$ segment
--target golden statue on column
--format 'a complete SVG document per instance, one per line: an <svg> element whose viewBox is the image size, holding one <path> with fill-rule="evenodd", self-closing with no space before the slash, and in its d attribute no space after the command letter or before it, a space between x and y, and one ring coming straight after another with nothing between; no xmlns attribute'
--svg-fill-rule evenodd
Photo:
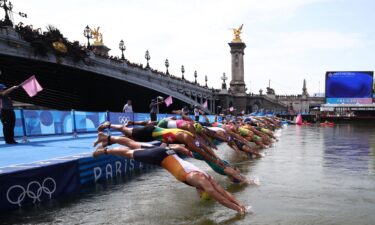
<svg viewBox="0 0 375 225"><path fill-rule="evenodd" d="M233 38L232 42L242 42L240 35L242 33L243 23L239 28L235 29L237 28L233 28L234 36L234 40Z"/></svg>

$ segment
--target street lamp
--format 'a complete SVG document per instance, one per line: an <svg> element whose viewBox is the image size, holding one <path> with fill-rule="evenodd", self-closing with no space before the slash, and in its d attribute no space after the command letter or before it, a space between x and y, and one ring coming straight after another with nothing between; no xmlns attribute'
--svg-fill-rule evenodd
<svg viewBox="0 0 375 225"><path fill-rule="evenodd" d="M195 80L195 84L197 84L197 71L195 71L194 74Z"/></svg>
<svg viewBox="0 0 375 225"><path fill-rule="evenodd" d="M183 64L181 67L182 76L182 80L186 80L184 78L184 74L185 70Z"/></svg>
<svg viewBox="0 0 375 225"><path fill-rule="evenodd" d="M146 50L145 55L145 59L147 60L147 64L146 68L149 68L149 62L150 58L151 58L148 50Z"/></svg>
<svg viewBox="0 0 375 225"><path fill-rule="evenodd" d="M166 71L166 75L169 75L168 66L169 68L169 62L167 58L165 61Z"/></svg>
<svg viewBox="0 0 375 225"><path fill-rule="evenodd" d="M225 76L227 75L224 73L223 72L223 76L221 78L223 81L222 85L222 89L226 89L226 80L229 78Z"/></svg>
<svg viewBox="0 0 375 225"><path fill-rule="evenodd" d="M121 58L123 61L124 59L125 61L124 52L126 49L126 47L123 40L121 40L119 44L119 49L121 50L122 54Z"/></svg>
<svg viewBox="0 0 375 225"><path fill-rule="evenodd" d="M11 10L13 10L13 6L11 2L7 3L9 1L7 0L0 0L0 8L3 8L5 12L5 17L3 23L4 26L13 26L13 22L11 20L9 16L9 13L16 13ZM27 14L22 12L18 12L18 14L20 17L27 18Z"/></svg>
<svg viewBox="0 0 375 225"><path fill-rule="evenodd" d="M4 9L5 13L4 25L8 26L12 26L13 25L9 17L8 11L12 11L13 7L12 3L10 1L7 5L7 0L2 0L0 3L0 7L2 7Z"/></svg>
<svg viewBox="0 0 375 225"><path fill-rule="evenodd" d="M205 87L209 87L207 86L207 82L208 80L207 75L205 75Z"/></svg>
<svg viewBox="0 0 375 225"><path fill-rule="evenodd" d="M87 41L87 48L90 49L90 44L89 40L93 38L91 30L88 25L87 25L84 30L84 35L87 39L88 43Z"/></svg>

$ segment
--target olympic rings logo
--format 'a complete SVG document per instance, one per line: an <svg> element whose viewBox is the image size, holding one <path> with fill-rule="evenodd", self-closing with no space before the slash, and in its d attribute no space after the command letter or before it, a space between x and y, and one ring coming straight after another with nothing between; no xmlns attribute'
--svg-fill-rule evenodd
<svg viewBox="0 0 375 225"><path fill-rule="evenodd" d="M118 118L120 123L123 124L127 124L130 119L128 116L119 116L119 118Z"/></svg>
<svg viewBox="0 0 375 225"><path fill-rule="evenodd" d="M38 181L32 181L28 184L26 190L23 186L19 185L14 185L9 188L7 192L7 199L11 204L15 204L21 206L22 201L27 197L33 200L33 204L37 201L41 201L40 197L41 197L43 193L47 194L51 200L52 195L56 190L56 182L53 178L49 177L48 177L44 179L44 180L41 185ZM11 199L10 194L13 193L12 197L13 196L18 194L16 193L19 193L18 198L14 199Z"/></svg>

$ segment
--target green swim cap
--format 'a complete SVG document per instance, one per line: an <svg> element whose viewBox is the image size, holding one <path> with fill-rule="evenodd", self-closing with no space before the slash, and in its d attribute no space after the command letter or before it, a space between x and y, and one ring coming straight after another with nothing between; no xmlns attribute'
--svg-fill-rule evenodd
<svg viewBox="0 0 375 225"><path fill-rule="evenodd" d="M194 126L197 133L200 133L202 130L202 125L198 123L195 123Z"/></svg>

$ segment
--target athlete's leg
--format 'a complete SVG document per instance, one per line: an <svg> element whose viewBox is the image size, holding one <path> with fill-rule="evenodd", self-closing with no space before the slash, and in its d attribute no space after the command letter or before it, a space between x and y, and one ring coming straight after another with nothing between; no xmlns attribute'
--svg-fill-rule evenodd
<svg viewBox="0 0 375 225"><path fill-rule="evenodd" d="M132 128L129 128L125 126L127 125L117 124L112 124L108 121L106 121L98 127L98 131L100 132L107 128L109 129L113 129L121 132L125 135L127 136L131 136Z"/></svg>
<svg viewBox="0 0 375 225"><path fill-rule="evenodd" d="M97 157L104 154L108 154L117 156L126 157L132 159L133 157L133 153L137 150L132 150L126 147L116 147L109 149L105 148L101 146L100 146L93 152L93 156L96 157Z"/></svg>
<svg viewBox="0 0 375 225"><path fill-rule="evenodd" d="M99 143L101 142L103 147L107 146L107 145L115 143L126 146L132 149L142 148L141 144L129 138L122 136L108 136L101 132L100 132L97 139L94 143L94 147Z"/></svg>

